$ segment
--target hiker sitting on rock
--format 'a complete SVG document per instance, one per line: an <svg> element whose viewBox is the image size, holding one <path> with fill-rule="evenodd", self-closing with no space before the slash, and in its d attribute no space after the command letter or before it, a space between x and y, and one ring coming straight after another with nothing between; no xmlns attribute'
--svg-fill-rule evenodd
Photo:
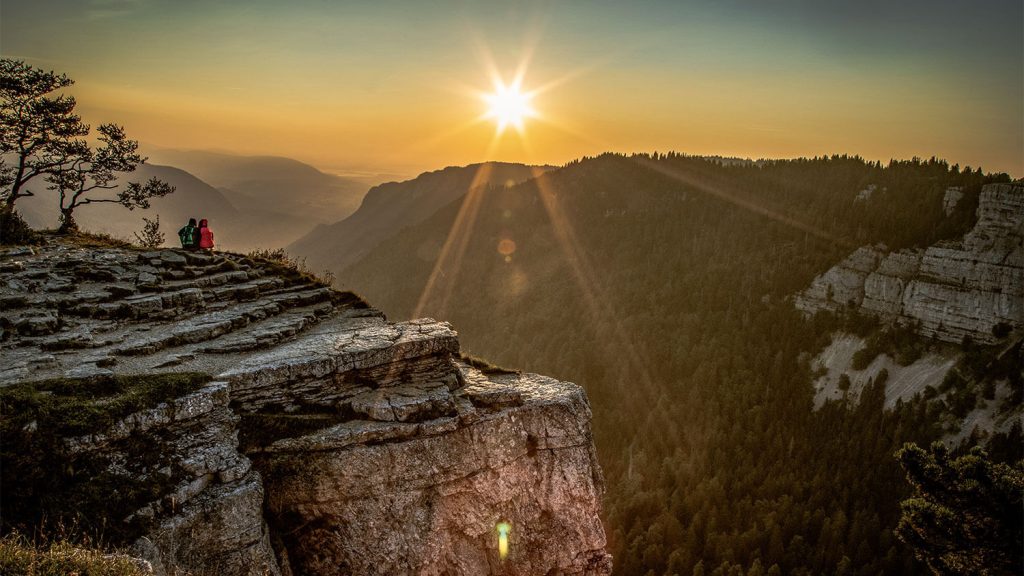
<svg viewBox="0 0 1024 576"><path fill-rule="evenodd" d="M189 251L195 251L199 249L200 237L200 232L196 224L196 220L192 217L186 226L181 229L178 233L182 248Z"/></svg>
<svg viewBox="0 0 1024 576"><path fill-rule="evenodd" d="M205 219L201 219L199 223L199 248L206 251L213 251L214 247L214 235L212 231L208 226L208 221Z"/></svg>

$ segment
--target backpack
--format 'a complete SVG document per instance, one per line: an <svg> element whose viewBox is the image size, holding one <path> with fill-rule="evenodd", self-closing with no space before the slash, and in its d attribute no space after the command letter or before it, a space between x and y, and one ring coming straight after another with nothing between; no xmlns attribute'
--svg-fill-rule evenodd
<svg viewBox="0 0 1024 576"><path fill-rule="evenodd" d="M179 238L183 247L188 247L195 246L197 243L196 239L197 233L197 228L188 225L181 229L178 233Z"/></svg>

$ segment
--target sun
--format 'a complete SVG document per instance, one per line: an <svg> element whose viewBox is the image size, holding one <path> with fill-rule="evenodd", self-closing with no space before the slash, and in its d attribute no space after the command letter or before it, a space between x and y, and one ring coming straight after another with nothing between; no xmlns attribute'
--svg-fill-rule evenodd
<svg viewBox="0 0 1024 576"><path fill-rule="evenodd" d="M531 107L532 93L523 91L518 81L506 85L500 81L494 81L494 92L482 96L488 107L486 117L493 119L496 123L498 132L502 132L510 125L515 127L517 131L522 132L524 125L524 120L536 116L536 111Z"/></svg>

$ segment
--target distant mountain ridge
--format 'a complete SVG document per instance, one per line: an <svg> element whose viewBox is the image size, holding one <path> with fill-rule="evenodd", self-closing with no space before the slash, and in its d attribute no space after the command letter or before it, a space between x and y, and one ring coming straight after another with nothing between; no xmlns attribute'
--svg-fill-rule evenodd
<svg viewBox="0 0 1024 576"><path fill-rule="evenodd" d="M122 175L118 182L124 183L159 178L176 187L174 194L152 201L152 209L130 212L114 204L99 204L83 207L76 215L82 229L112 234L129 240L142 226L142 217L152 218L158 214L169 245L175 244L174 232L190 218L207 218L216 233L218 246L238 251L246 251L256 248L278 249L300 237L318 224L333 222L350 214L362 198L366 185L360 182L324 173L314 167L292 159L272 156L244 156L202 151L161 150L154 152L155 157L132 173ZM18 203L18 208L30 224L38 228L55 227L58 222L57 198L45 191L45 185L40 183L41 192Z"/></svg>
<svg viewBox="0 0 1024 576"><path fill-rule="evenodd" d="M260 212L271 212L304 220L306 230L316 224L334 222L351 214L358 206L367 189L365 184L356 180L325 173L310 165L291 158L275 156L249 156L207 151L158 149L150 152L151 161L177 166L192 173L219 189L238 207L244 210L247 205Z"/></svg>
<svg viewBox="0 0 1024 576"><path fill-rule="evenodd" d="M516 184L552 170L553 166L531 166L522 164L498 162L488 162L461 167L450 167L421 174L417 178L402 182L390 182L373 187L365 196L358 210L347 218L333 224L318 227L289 246L289 252L305 258L312 267L341 270L357 261L381 242L390 238L405 228L423 221L447 204L465 195L472 187Z"/></svg>
<svg viewBox="0 0 1024 576"><path fill-rule="evenodd" d="M187 171L174 167L146 163L140 166L135 172L123 175L118 181L123 184L130 182L143 182L151 178L158 178L177 188L171 195L151 200L151 209L129 211L116 203L103 203L84 206L75 211L75 218L82 229L105 233L128 239L132 238L134 232L141 230L143 216L152 219L159 215L162 229L168 236L168 242L175 242L174 233L190 218L207 218L216 226L228 226L239 219L239 211L220 191ZM56 194L44 189L33 196L18 200L17 209L31 226L38 228L53 228L59 224L59 215Z"/></svg>

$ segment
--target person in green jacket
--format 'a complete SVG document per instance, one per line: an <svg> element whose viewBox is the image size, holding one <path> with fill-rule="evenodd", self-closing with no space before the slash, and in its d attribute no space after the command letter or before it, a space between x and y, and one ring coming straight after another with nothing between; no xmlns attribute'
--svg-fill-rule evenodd
<svg viewBox="0 0 1024 576"><path fill-rule="evenodd" d="M191 218L186 226L179 230L178 235L184 250L195 251L199 249L200 232L197 226L195 218Z"/></svg>

